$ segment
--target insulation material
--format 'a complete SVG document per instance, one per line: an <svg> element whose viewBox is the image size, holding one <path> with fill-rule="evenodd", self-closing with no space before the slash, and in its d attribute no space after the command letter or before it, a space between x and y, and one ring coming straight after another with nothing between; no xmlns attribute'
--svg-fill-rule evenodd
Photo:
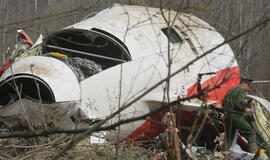
<svg viewBox="0 0 270 160"><path fill-rule="evenodd" d="M100 65L93 61L88 59L77 57L72 57L74 58L69 58L68 61L74 68L79 75L80 76L80 80L83 80L93 75L102 71L101 65Z"/></svg>

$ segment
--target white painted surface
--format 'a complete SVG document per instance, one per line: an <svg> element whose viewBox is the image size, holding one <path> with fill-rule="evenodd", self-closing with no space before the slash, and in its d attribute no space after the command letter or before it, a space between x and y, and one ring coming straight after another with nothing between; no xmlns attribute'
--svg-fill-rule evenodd
<svg viewBox="0 0 270 160"><path fill-rule="evenodd" d="M128 102L166 77L168 71L167 64L168 40L160 29L166 26L159 9L148 8L135 6L123 6L117 5L109 9L105 10L93 17L79 23L75 24L69 27L89 30L94 27L104 30L114 35L124 42L129 50L133 61L122 64L122 70L121 101L120 106ZM121 65L119 65L108 69L85 80L81 84L81 89L82 101L81 108L89 117L98 118L103 118L118 109L119 105ZM211 72L215 72L226 68L227 67L237 66L236 61L231 61L235 58L232 51L228 45L224 45L207 56L189 66L189 68L170 79L170 94L173 95L180 85L184 84L187 89L196 82L198 73ZM193 16L181 13L175 23L187 34L189 38L195 46L199 55L224 41L221 35L205 22ZM149 106L153 101L162 103L164 96L164 90L165 84L159 86L121 113L121 119L142 115L150 111L153 106ZM171 67L171 72L176 71L197 57L192 50L190 46L185 39L183 43L175 44L171 44L171 57L173 57L173 63ZM133 123L121 126L121 132L120 139L125 137L130 134L145 121L138 121ZM193 106L195 110L201 105L200 103L186 102L187 107ZM210 76L204 76L202 82L212 77ZM117 117L108 123L108 124L117 121ZM172 16L177 13L171 12ZM165 102L167 97L165 93Z"/></svg>
<svg viewBox="0 0 270 160"><path fill-rule="evenodd" d="M24 74L33 75L38 77L44 81L49 85L53 92L55 97L55 101L58 102L69 101L80 100L80 85L78 79L73 71L65 63L57 59L52 57L36 56L31 56L23 59L15 63L6 71L4 73L1 78L1 80L3 80L8 77L12 75L12 72L14 75L19 74Z"/></svg>
<svg viewBox="0 0 270 160"><path fill-rule="evenodd" d="M168 72L167 63L168 65L168 41L161 29L167 26L158 8L148 8L136 6L124 6L116 5L109 9L105 9L95 16L68 27L68 28L89 30L94 27L109 32L124 42L131 54L132 61L110 68L90 77L79 83L71 69L62 62L54 58L42 57L28 57L14 64L13 69L14 73L27 73L32 74L30 67L32 63L36 67L45 68L45 73L39 73L34 70L34 74L46 81L53 90L57 101L66 101L81 100L81 104L80 108L87 118L103 118L115 111L124 104L129 102L135 97L139 95L167 76ZM181 84L188 88L196 82L198 73L215 72L226 68L227 67L237 66L233 53L228 44L226 44L205 57L194 63L182 72L170 79L170 95L174 95ZM196 52L200 55L224 41L221 35L205 22L193 16L181 13L175 22L195 47ZM164 90L165 84L162 84L138 101L133 104L121 113L121 119L129 118L141 115L146 113L157 106L152 106L153 102L157 102L161 105L163 99L168 100ZM172 73L180 69L198 56L191 47L185 38L183 42L178 44L170 44L170 51L173 63L170 69ZM124 138L137 129L145 121L138 121L121 126L120 139ZM107 133L108 138L115 141L115 134ZM110 124L118 121L118 117L116 117L106 124ZM198 107L199 103L193 104L190 103L186 105ZM204 76L202 82L212 77L210 76ZM6 72L2 78L9 76L11 74ZM172 10L171 17L176 14ZM169 15L166 10L164 15ZM121 66L122 68L122 77L121 74ZM118 103L120 97L120 105Z"/></svg>

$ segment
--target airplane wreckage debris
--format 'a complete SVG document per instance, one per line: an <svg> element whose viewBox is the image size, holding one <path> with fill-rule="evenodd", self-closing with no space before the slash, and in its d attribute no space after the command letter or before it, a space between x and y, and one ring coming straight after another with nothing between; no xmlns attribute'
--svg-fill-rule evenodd
<svg viewBox="0 0 270 160"><path fill-rule="evenodd" d="M224 155L218 155L208 151L219 150L215 137L222 137L223 127L221 101L228 90L239 85L239 69L233 53L229 45L225 44L189 65L190 62L224 41L223 37L211 26L197 17L188 14L172 12L170 17L177 16L175 23L172 27L168 27L160 9L135 6L127 6L116 5L104 10L94 16L54 33L44 38L41 34L35 45L23 30L18 30L19 41L14 47L13 52L7 50L9 58L0 71L0 121L12 131L47 129L71 129L89 127L96 122L104 120L108 115L116 112L119 106L131 105L121 111L120 119L123 120L144 115L166 104L169 98L164 95L165 79L168 73L167 62L168 48L172 57L171 73L175 75L170 78L170 101L176 101L197 94L207 88L212 90L207 93L206 102L199 99L192 99L180 102L173 106L176 124L172 126L171 114L165 110L153 115L149 116L147 120L141 120L121 125L119 134L116 130L102 131L103 138L113 143L117 142L117 134L120 141L147 141L156 142L153 152L153 159L159 156L174 157L182 151L191 159L199 159L196 153L204 154L206 159L224 158ZM269 101L255 96L249 96L257 112L253 116L253 125L258 133L262 145L270 143L269 132ZM230 149L229 155L234 158L242 156L242 158L250 159L255 155L245 152L247 144L243 137L238 136L238 142L243 150L236 147L236 142ZM119 117L115 116L101 126L108 126L118 122ZM172 140L177 143L177 148L172 148ZM143 96L142 92L153 89ZM190 139L189 134L197 138L194 140ZM201 131L195 134L194 127ZM172 46L168 47L168 38ZM169 11L163 10L167 16ZM139 99L131 103L135 98ZM196 81L199 76L200 81ZM202 126L200 122L205 122Z"/></svg>

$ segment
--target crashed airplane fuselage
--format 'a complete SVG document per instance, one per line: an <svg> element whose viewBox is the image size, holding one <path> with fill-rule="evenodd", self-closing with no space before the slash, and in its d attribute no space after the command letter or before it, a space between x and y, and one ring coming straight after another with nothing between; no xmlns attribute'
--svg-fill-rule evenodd
<svg viewBox="0 0 270 160"><path fill-rule="evenodd" d="M197 79L199 73L216 73L203 76L201 82L202 89L208 86L212 88L225 80L219 87L209 92L207 98L220 104L221 100L228 90L239 85L239 69L233 53L229 45L225 44L203 57L191 63L189 63L225 40L211 25L192 15L164 10L162 14L160 9L137 6L128 6L114 5L113 7L102 11L92 17L58 31L47 37L42 44L42 55L34 56L27 56L13 63L10 68L5 71L1 77L0 92L0 120L14 129L27 127L36 128L44 121L49 127L64 128L74 128L76 123L87 120L93 121L103 119L124 104L130 102L151 88L152 90L123 111L117 116L106 123L106 125L116 122L120 119L125 119L142 115L154 110L163 105L178 98L197 94ZM151 139L160 133L163 129L161 124L152 122L161 120L163 113L148 117L151 121L142 120L122 125L120 129L120 140L127 138L142 140ZM203 101L190 101L182 102L179 122L184 126L191 126L195 117L193 111L199 110ZM183 71L171 77L169 85L165 82L153 87L170 74L174 73L184 67ZM108 139L115 141L117 131L109 131L105 133ZM170 22L170 26L165 22Z"/></svg>

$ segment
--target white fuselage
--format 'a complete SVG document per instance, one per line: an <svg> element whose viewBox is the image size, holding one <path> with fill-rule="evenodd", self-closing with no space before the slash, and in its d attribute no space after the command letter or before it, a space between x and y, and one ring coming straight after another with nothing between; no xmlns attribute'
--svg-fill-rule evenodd
<svg viewBox="0 0 270 160"><path fill-rule="evenodd" d="M197 17L187 14L164 10L165 16L170 23L171 30L167 32L171 32L178 35L176 41L172 43L165 34L168 25L161 13L160 9L137 6L126 6L116 5L111 8L102 11L96 15L66 28L63 31L71 29L75 30L88 31L95 28L111 34L119 39L126 47L130 55L131 60L105 69L105 70L82 80L75 78L75 74L61 61L53 57L47 57L41 56L25 58L13 64L13 74L29 74L40 78L45 83L50 86L55 98L55 102L59 103L71 101L79 101L79 104L75 107L80 109L82 117L86 119L103 119L110 114L114 112L122 106L130 102L143 94L168 76L182 69L183 70L165 82L154 87L152 91L148 93L121 112L120 116L115 117L106 123L106 126L116 122L120 119L125 119L142 115L147 113L159 107L163 104L177 99L177 97L184 97L196 93L193 88L197 81L198 73L215 72L216 75L202 77L202 87L208 85L213 86L224 79L224 77L231 79L218 89L210 93L210 100L220 101L223 97L226 91L238 84L238 77L231 76L239 73L238 66L233 53L229 45L225 44L203 57L191 63L190 62L223 42L224 38L211 26ZM141 120L120 126L120 139L122 140L128 137L132 137L149 135L151 124L149 121ZM108 138L115 142L117 131L109 131L105 134ZM7 70L0 79L4 81L11 76L11 70ZM45 72L53 75L46 75L36 71L41 67L45 67ZM34 64L34 68L30 69L30 64ZM0 113L0 117L5 116L4 113ZM153 131L153 136L155 136L157 131ZM21 68L28 65L25 70ZM190 63L187 67L183 67ZM165 84L169 81L169 85ZM136 136L132 135L136 132Z"/></svg>

